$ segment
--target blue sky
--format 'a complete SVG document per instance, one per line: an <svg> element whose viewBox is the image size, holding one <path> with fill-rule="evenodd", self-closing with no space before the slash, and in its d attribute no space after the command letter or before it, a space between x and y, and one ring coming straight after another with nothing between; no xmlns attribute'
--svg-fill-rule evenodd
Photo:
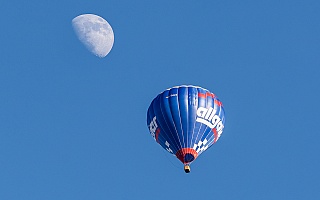
<svg viewBox="0 0 320 200"><path fill-rule="evenodd" d="M151 1L107 0L48 2L37 0L24 1L11 0L2 3L0 9L1 36L0 43L0 199L12 200L101 199L225 199L320 199L319 119L320 51L320 2L315 0L258 1L254 0L198 1ZM226 115L225 129L219 141L199 157L192 165L192 173L185 174L181 163L156 144L149 133L146 124L146 114L149 104L157 94L170 87L183 84L198 85L208 89L217 95L224 104ZM72 28L71 20L78 15L87 13L97 14L107 20L113 28L115 39L113 48L107 57L101 59L91 54L78 40Z"/></svg>

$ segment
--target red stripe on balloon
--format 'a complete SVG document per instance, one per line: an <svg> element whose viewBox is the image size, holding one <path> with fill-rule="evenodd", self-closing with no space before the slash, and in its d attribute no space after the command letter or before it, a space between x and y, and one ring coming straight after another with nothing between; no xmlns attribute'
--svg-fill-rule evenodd
<svg viewBox="0 0 320 200"><path fill-rule="evenodd" d="M201 98L206 98L206 95L202 93L198 93L198 97Z"/></svg>
<svg viewBox="0 0 320 200"><path fill-rule="evenodd" d="M215 99L214 102L216 104L219 106L222 106L222 102L218 100Z"/></svg>
<svg viewBox="0 0 320 200"><path fill-rule="evenodd" d="M214 144L216 142L218 138L218 134L216 128L211 129L213 130L214 136Z"/></svg>
<svg viewBox="0 0 320 200"><path fill-rule="evenodd" d="M198 97L201 98L207 98L209 96L213 98L216 96L212 93L208 92L205 93L198 93Z"/></svg>
<svg viewBox="0 0 320 200"><path fill-rule="evenodd" d="M158 138L160 133L160 128L157 128L156 133L155 137L156 135L156 140L159 144Z"/></svg>

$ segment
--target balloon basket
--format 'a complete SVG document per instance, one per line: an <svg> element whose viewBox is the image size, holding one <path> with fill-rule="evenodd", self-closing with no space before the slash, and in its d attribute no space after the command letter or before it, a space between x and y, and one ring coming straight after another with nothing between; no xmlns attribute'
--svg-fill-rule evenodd
<svg viewBox="0 0 320 200"><path fill-rule="evenodd" d="M190 173L191 170L189 165L185 165L184 168L185 173Z"/></svg>

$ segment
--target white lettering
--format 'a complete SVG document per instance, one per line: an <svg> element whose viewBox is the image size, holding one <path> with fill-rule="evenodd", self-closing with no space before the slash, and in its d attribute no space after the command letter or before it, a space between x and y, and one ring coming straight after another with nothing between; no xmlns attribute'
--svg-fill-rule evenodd
<svg viewBox="0 0 320 200"><path fill-rule="evenodd" d="M155 138L155 134L156 130L158 127L157 123L156 122L156 115L152 120L149 125L149 130L151 135Z"/></svg>
<svg viewBox="0 0 320 200"><path fill-rule="evenodd" d="M208 119L213 109L214 108L210 107L207 113L204 118L207 119Z"/></svg>
<svg viewBox="0 0 320 200"><path fill-rule="evenodd" d="M220 121L220 117L217 115L215 115L212 119L211 121L213 125L214 128Z"/></svg>
<svg viewBox="0 0 320 200"><path fill-rule="evenodd" d="M212 120L214 116L217 111L215 108L214 108L209 118L208 119L210 122Z"/></svg>
<svg viewBox="0 0 320 200"><path fill-rule="evenodd" d="M216 113L217 110L216 109L211 107L208 109L203 107L199 107L197 110L197 116L196 121L200 123L202 123L206 125L211 129L216 128L218 135L218 139L222 133L224 126L220 118Z"/></svg>
<svg viewBox="0 0 320 200"><path fill-rule="evenodd" d="M197 115L201 118L205 118L204 117L206 114L207 113L207 109L203 107L199 107L197 111Z"/></svg>
<svg viewBox="0 0 320 200"><path fill-rule="evenodd" d="M216 128L218 132L224 128L222 121L221 121L217 124L217 128Z"/></svg>

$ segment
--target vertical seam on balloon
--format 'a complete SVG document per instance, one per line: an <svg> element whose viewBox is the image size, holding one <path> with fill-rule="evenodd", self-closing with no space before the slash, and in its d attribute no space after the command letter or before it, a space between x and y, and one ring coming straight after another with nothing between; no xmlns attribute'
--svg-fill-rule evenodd
<svg viewBox="0 0 320 200"><path fill-rule="evenodd" d="M198 94L199 93L198 88L195 88L196 92L196 95L197 101L194 101L197 103L196 108L197 108L196 111L196 116L197 114L197 110L199 105L199 101ZM191 141L192 143L194 137L193 137L195 133L195 127L197 126L195 126L197 122L198 121L194 120L193 131L192 132L192 136L190 141L190 145L191 145ZM189 147L192 148L193 148L193 146ZM194 146L194 143L193 144Z"/></svg>
<svg viewBox="0 0 320 200"><path fill-rule="evenodd" d="M216 136L214 135L209 138L211 140L212 137L212 144L210 145L212 145L216 142L218 138L217 139L218 135ZM222 108L221 104L217 104L217 106L219 109L219 116L220 116ZM213 105L216 106L216 104Z"/></svg>
<svg viewBox="0 0 320 200"><path fill-rule="evenodd" d="M189 139L188 141L189 137L189 87L186 87L187 95L186 103L187 115L186 114L187 118L187 122L186 127L187 125L187 131L186 135L187 139L186 138L187 146L188 149L189 145Z"/></svg>
<svg viewBox="0 0 320 200"><path fill-rule="evenodd" d="M164 141L166 141L166 138L164 137L163 136L164 131L161 131L162 130L163 130L162 126L159 120L157 120L158 122L157 124L159 129L156 130L159 130L160 129L160 135L159 133L157 134L156 135L154 138L159 145L164 149L166 149L166 146L164 145ZM153 101L150 107L152 108L152 113L150 114L154 114L152 115L157 116L156 114L155 103L153 103L157 100L157 96ZM150 117L151 119L153 118L151 117Z"/></svg>
<svg viewBox="0 0 320 200"><path fill-rule="evenodd" d="M202 141L202 138L207 131L209 127L207 126L205 126L204 132L203 130L201 137L200 135L199 140L200 141ZM206 106L204 107L208 108L209 102L208 104L209 100L208 95L207 95L209 91L206 91L205 97L206 101ZM199 151L198 154L199 155L203 152L201 151ZM210 129L209 132L211 131Z"/></svg>
<svg viewBox="0 0 320 200"><path fill-rule="evenodd" d="M168 138L164 136L167 136L166 132L164 130L162 123L160 123L159 119L158 121L158 125L160 128L161 133L160 131L160 137L163 138L163 142L165 143L168 139ZM158 142L163 148L167 150L166 146L165 145L164 143L163 147L160 142ZM158 100L159 102L160 96L161 95L158 95L155 100ZM160 111L162 114L161 108L160 106ZM171 144L171 141L170 142Z"/></svg>
<svg viewBox="0 0 320 200"><path fill-rule="evenodd" d="M161 94L160 105L160 109L164 120L173 139L173 142L170 144L175 145L176 150L178 151L179 145L175 139L174 140L174 136L171 130L165 117L164 118L164 113L162 108L162 104L163 104L162 100L164 96L164 93ZM167 133L166 135L168 136Z"/></svg>
<svg viewBox="0 0 320 200"><path fill-rule="evenodd" d="M213 137L212 141L213 141L211 145L210 146L214 144L218 139L219 138L215 138L214 134L213 136L211 136L208 141L208 142L210 145L209 140L211 140L212 137ZM222 106L223 105L219 105L219 116L221 114ZM222 117L221 121L224 120L225 117L223 115L223 119Z"/></svg>
<svg viewBox="0 0 320 200"><path fill-rule="evenodd" d="M180 107L180 103L179 99L180 101L179 93L179 89L181 88L180 86L177 90L177 96L178 110L179 118L180 122L180 126L182 133L181 132L183 144L183 148L185 147L184 138L184 133L182 123L181 112Z"/></svg>
<svg viewBox="0 0 320 200"><path fill-rule="evenodd" d="M209 137L207 141L208 147L208 148L213 144L215 139L215 135L214 134L210 136ZM218 105L216 105L215 100L216 102L217 97L214 95L212 95L213 109L214 111L216 107L218 107ZM209 133L211 132L215 133L212 131L214 130L210 128ZM211 145L210 139L213 137L212 141L213 141ZM200 153L200 154L204 151L198 153ZM208 126L207 128L209 128Z"/></svg>
<svg viewBox="0 0 320 200"><path fill-rule="evenodd" d="M200 123L200 128L199 126L198 132L195 139L194 144L196 144L198 139L198 137L200 133L200 131L203 125L204 124ZM207 105L207 99L206 97L205 104L205 108ZM199 103L199 99L200 99L198 95L198 101ZM207 126L205 129L206 131ZM199 95L199 90L198 93Z"/></svg>
<svg viewBox="0 0 320 200"><path fill-rule="evenodd" d="M182 146L179 135L179 133L178 133L174 118L171 107L171 96L170 98L171 92L171 88L169 91L169 95L170 94L168 99L169 103L169 107L171 116L173 120L173 124L177 135L178 141L179 139L180 148L181 150Z"/></svg>
<svg viewBox="0 0 320 200"><path fill-rule="evenodd" d="M197 90L197 96L198 100L197 103L198 101L197 109L198 111L199 103L199 95L198 97L199 93L199 88L195 89ZM202 124L200 124L200 126L197 132L197 136L201 128ZM193 141L194 131L192 137L191 141ZM193 146L196 142L196 137L195 140L193 143ZM195 125L197 123L196 119L195 121ZM192 146L191 148L193 148ZM195 129L195 126L194 127Z"/></svg>

